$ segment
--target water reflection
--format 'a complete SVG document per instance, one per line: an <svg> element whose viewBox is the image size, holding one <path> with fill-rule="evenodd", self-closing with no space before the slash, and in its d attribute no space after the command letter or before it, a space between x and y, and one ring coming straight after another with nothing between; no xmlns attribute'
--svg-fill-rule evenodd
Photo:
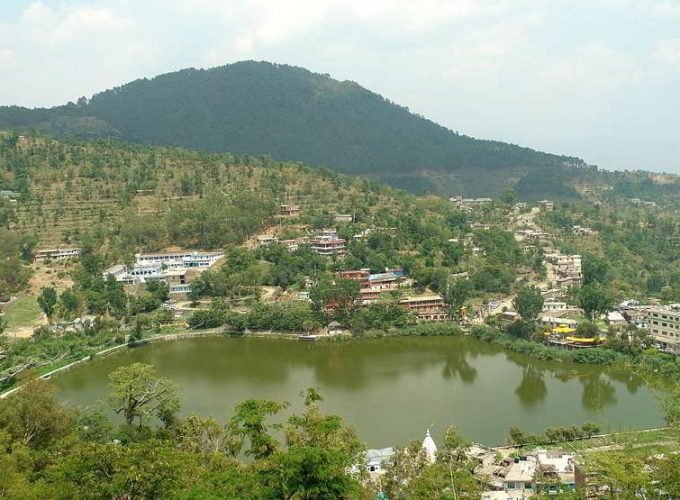
<svg viewBox="0 0 680 500"><path fill-rule="evenodd" d="M454 422L472 439L500 444L508 427L520 423L529 432L540 432L550 422L557 426L596 420L614 426L655 426L662 422L658 408L648 389L634 375L586 365L548 363L505 351L499 347L468 338L433 338L366 339L344 343L304 343L271 339L234 339L208 338L161 344L129 350L70 371L55 379L65 388L60 395L74 404L91 404L107 395L107 375L119 366L138 361L156 364L159 374L171 378L181 386L183 410L204 415L230 415L235 405L252 397L300 403L299 392L310 386L320 386L328 412L344 416L359 429L366 440L374 446L383 446L403 442L404 436L419 436L424 426L434 423L442 428ZM488 411L491 399L504 411Z"/></svg>
<svg viewBox="0 0 680 500"><path fill-rule="evenodd" d="M453 351L448 351L445 356L445 363L442 372L442 377L445 379L460 378L461 381L467 384L473 383L477 376L477 369L470 365L463 350L455 350Z"/></svg>
<svg viewBox="0 0 680 500"><path fill-rule="evenodd" d="M634 394L644 385L643 379L631 371L622 371L614 371L609 373L609 375L612 379L622 383L625 385L629 393Z"/></svg>
<svg viewBox="0 0 680 500"><path fill-rule="evenodd" d="M593 373L581 377L580 381L583 386L582 401L583 407L590 410L598 411L617 402L617 397L615 388L611 382L600 373Z"/></svg>
<svg viewBox="0 0 680 500"><path fill-rule="evenodd" d="M541 402L546 398L548 391L544 378L544 371L533 366L526 366L523 371L523 376L520 385L514 390L518 397L525 407L531 407Z"/></svg>

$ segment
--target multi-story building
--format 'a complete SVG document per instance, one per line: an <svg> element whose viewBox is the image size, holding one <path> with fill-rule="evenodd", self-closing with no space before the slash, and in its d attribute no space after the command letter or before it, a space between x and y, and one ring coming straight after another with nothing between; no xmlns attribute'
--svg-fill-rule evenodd
<svg viewBox="0 0 680 500"><path fill-rule="evenodd" d="M334 233L325 232L316 236L310 240L311 247L314 252L320 255L327 256L344 255L346 248L346 240L340 238Z"/></svg>
<svg viewBox="0 0 680 500"><path fill-rule="evenodd" d="M278 238L276 236L267 234L263 234L261 235L257 235L256 237L257 245L260 246L265 246L277 243L279 242Z"/></svg>
<svg viewBox="0 0 680 500"><path fill-rule="evenodd" d="M429 320L440 321L448 319L448 315L445 309L445 304L442 297L436 294L430 294L428 295L414 296L403 299L398 302L415 313L420 320Z"/></svg>
<svg viewBox="0 0 680 500"><path fill-rule="evenodd" d="M211 252L184 251L184 252L153 253L143 254L136 254L136 262L141 265L146 264L160 264L166 268L208 268L225 255L223 251Z"/></svg>
<svg viewBox="0 0 680 500"><path fill-rule="evenodd" d="M199 272L210 267L223 256L223 252L203 252L188 251L182 252L144 254L138 254L134 265L129 267L125 265L115 265L104 271L104 277L112 276L117 281L129 286L145 284L151 281L161 281L168 285L170 294L177 297L187 294L191 288L191 283Z"/></svg>
<svg viewBox="0 0 680 500"><path fill-rule="evenodd" d="M337 273L338 276L347 279L348 279L360 282L361 288L368 288L370 285L369 279L370 275L370 269L364 268L357 270L351 270L341 271Z"/></svg>
<svg viewBox="0 0 680 500"><path fill-rule="evenodd" d="M81 252L81 248L56 248L52 249L47 249L39 250L35 252L34 257L36 261L48 261L46 260L57 261L64 260L74 258L79 256Z"/></svg>
<svg viewBox="0 0 680 500"><path fill-rule="evenodd" d="M647 321L648 327L654 340L665 350L673 353L680 354L680 304L674 304L666 308L660 307L649 308L648 312Z"/></svg>
<svg viewBox="0 0 680 500"><path fill-rule="evenodd" d="M341 271L335 274L341 277L359 282L361 288L358 303L362 305L366 305L379 298L381 294L397 288L404 282L404 272L400 269L387 270L383 273L371 274L370 269L365 268L357 270L353 270Z"/></svg>

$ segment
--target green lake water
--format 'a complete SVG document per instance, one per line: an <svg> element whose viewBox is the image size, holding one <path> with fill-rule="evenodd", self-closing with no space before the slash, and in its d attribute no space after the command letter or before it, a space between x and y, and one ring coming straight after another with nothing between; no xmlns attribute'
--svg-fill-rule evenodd
<svg viewBox="0 0 680 500"><path fill-rule="evenodd" d="M496 346L465 337L387 338L335 343L306 343L282 339L209 337L170 342L163 342L124 351L75 368L53 379L61 388L60 397L74 405L94 407L107 397L107 375L119 366L135 362L155 364L159 374L179 383L183 414L195 413L224 420L230 417L236 404L250 398L290 401L292 411L302 408L300 392L311 386L319 387L324 398L322 408L325 412L341 415L353 425L370 448L407 444L411 439L421 439L429 426L439 443L448 425L456 425L466 438L487 444L502 444L510 426L516 425L528 432L542 432L546 427L596 422L605 432L634 428L648 428L663 425L663 416L654 396L641 379L627 372L580 365L553 365L503 350Z"/></svg>

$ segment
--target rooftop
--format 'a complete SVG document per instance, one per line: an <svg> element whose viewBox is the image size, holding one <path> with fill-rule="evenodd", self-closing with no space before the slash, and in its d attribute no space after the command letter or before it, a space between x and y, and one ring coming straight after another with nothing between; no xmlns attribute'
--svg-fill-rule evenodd
<svg viewBox="0 0 680 500"><path fill-rule="evenodd" d="M536 469L536 461L535 457L525 457L512 465L509 470L505 478L505 482L531 482L533 481Z"/></svg>

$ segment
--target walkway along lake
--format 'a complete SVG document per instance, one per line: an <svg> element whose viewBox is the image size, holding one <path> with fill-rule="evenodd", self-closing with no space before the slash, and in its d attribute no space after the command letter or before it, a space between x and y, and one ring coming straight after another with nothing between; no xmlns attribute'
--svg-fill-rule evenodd
<svg viewBox="0 0 680 500"><path fill-rule="evenodd" d="M305 343L279 339L205 337L172 342L161 342L121 352L72 369L52 379L61 387L60 397L74 405L93 406L105 399L108 392L108 374L119 366L136 362L152 363L158 372L179 384L183 414L196 413L224 420L230 417L236 404L250 398L289 401L295 411L302 407L299 393L307 387L318 386L325 399L321 406L326 413L340 414L355 426L369 447L404 445L413 439L421 439L427 427L431 427L435 438L440 442L447 426L455 424L466 438L491 445L503 444L509 426L517 425L527 432L542 432L546 427L596 422L606 432L634 428L658 427L664 423L662 412L652 393L640 378L626 371L571 364L554 365L510 352L475 339L463 337L382 338L333 343Z"/></svg>

